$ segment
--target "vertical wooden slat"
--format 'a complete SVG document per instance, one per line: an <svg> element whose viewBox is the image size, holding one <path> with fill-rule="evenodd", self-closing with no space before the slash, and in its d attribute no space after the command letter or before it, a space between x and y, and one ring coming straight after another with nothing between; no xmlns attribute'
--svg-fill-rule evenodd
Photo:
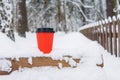
<svg viewBox="0 0 120 80"><path fill-rule="evenodd" d="M112 55L113 54L112 43L112 25L110 21L109 26L109 51Z"/></svg>
<svg viewBox="0 0 120 80"><path fill-rule="evenodd" d="M103 47L103 28L101 24L101 44Z"/></svg>
<svg viewBox="0 0 120 80"><path fill-rule="evenodd" d="M113 51L116 57L117 57L117 41L116 28L116 23L113 19L113 36L114 42L113 40L114 49L113 50L115 51Z"/></svg>
<svg viewBox="0 0 120 80"><path fill-rule="evenodd" d="M91 38L91 33L89 33L90 29L90 27L87 31L89 35L90 40Z"/></svg>
<svg viewBox="0 0 120 80"><path fill-rule="evenodd" d="M97 34L98 38L98 40L97 38L99 45L100 43L100 28L98 24L97 29L98 33L97 31L98 36Z"/></svg>
<svg viewBox="0 0 120 80"><path fill-rule="evenodd" d="M95 35L94 31L94 27L91 27L90 30L91 38L94 42L95 38L95 36L94 33Z"/></svg>
<svg viewBox="0 0 120 80"><path fill-rule="evenodd" d="M95 40L96 36L95 35L95 31L94 33L95 28L93 27L91 28L92 34L92 39Z"/></svg>
<svg viewBox="0 0 120 80"><path fill-rule="evenodd" d="M95 27L97 26L93 27L92 28L92 35L94 42L96 40L96 36Z"/></svg>
<svg viewBox="0 0 120 80"><path fill-rule="evenodd" d="M108 25L109 24L105 23L105 47L107 51L109 50L108 45Z"/></svg>
<svg viewBox="0 0 120 80"><path fill-rule="evenodd" d="M99 26L95 27L97 28L97 39L98 43L100 43L99 36Z"/></svg>
<svg viewBox="0 0 120 80"><path fill-rule="evenodd" d="M106 27L104 23L103 24L103 46L106 50L106 44L105 46L106 43L105 36L106 30L105 32L105 27Z"/></svg>
<svg viewBox="0 0 120 80"><path fill-rule="evenodd" d="M97 42L98 37L98 33L97 26L95 26L95 33L96 37L95 39Z"/></svg>
<svg viewBox="0 0 120 80"><path fill-rule="evenodd" d="M104 33L105 35L104 29L104 25L103 24L101 25L102 31L102 45L105 49L105 38Z"/></svg>
<svg viewBox="0 0 120 80"><path fill-rule="evenodd" d="M96 33L96 27L95 25L93 32L94 40L98 39L97 38Z"/></svg>
<svg viewBox="0 0 120 80"><path fill-rule="evenodd" d="M102 36L101 25L98 26L100 26L99 29L100 33L99 31L100 39L100 43L102 46Z"/></svg>
<svg viewBox="0 0 120 80"><path fill-rule="evenodd" d="M118 19L117 23L118 21L118 44L119 56L120 58L120 19Z"/></svg>
<svg viewBox="0 0 120 80"><path fill-rule="evenodd" d="M99 44L99 23L97 21L96 26L96 42L97 40Z"/></svg>

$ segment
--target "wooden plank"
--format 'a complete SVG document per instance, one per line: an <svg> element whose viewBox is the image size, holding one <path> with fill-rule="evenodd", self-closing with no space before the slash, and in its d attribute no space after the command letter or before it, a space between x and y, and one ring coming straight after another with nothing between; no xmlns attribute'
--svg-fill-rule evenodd
<svg viewBox="0 0 120 80"><path fill-rule="evenodd" d="M95 41L97 40L97 30L95 25L92 29L92 34L94 42Z"/></svg>
<svg viewBox="0 0 120 80"><path fill-rule="evenodd" d="M101 25L99 29L100 31L100 43L102 46L102 34Z"/></svg>
<svg viewBox="0 0 120 80"><path fill-rule="evenodd" d="M95 26L95 31L96 39L94 40L98 41L99 44L99 36L98 31L99 33L98 28L98 26Z"/></svg>
<svg viewBox="0 0 120 80"><path fill-rule="evenodd" d="M114 50L113 48L114 51L113 52L117 58L117 43L116 30L116 23L117 22L113 21L113 37L114 41L113 39Z"/></svg>
<svg viewBox="0 0 120 80"><path fill-rule="evenodd" d="M105 24L105 48L108 52L109 49L108 44L108 24Z"/></svg>
<svg viewBox="0 0 120 80"><path fill-rule="evenodd" d="M98 41L99 44L99 35L98 26L96 26L95 29L95 36L96 36L95 40Z"/></svg>
<svg viewBox="0 0 120 80"><path fill-rule="evenodd" d="M120 19L117 20L118 28L118 44L119 56L120 58Z"/></svg>
<svg viewBox="0 0 120 80"><path fill-rule="evenodd" d="M15 59L12 60L12 65L13 71L16 70L20 69L19 68L19 67L23 68L26 67L30 68L35 67L46 66L50 66L59 67L58 64L61 63L63 67L70 67L69 63L64 60L53 60L52 58L48 57L33 57L32 60L32 64L28 63L28 58L19 58L19 61L18 61ZM80 59L75 59L73 60L77 63L79 63ZM68 58L69 58L69 57L68 56Z"/></svg>
<svg viewBox="0 0 120 80"><path fill-rule="evenodd" d="M98 27L98 43L102 44L101 43L101 31L100 33L101 29L100 31L100 24Z"/></svg>
<svg viewBox="0 0 120 80"><path fill-rule="evenodd" d="M113 24L109 23L109 28L108 26L109 30L109 51L112 55L113 54L112 43L112 25Z"/></svg>
<svg viewBox="0 0 120 80"><path fill-rule="evenodd" d="M96 36L95 27L92 27L92 31L91 29L92 33L92 38L94 42L96 40Z"/></svg>
<svg viewBox="0 0 120 80"><path fill-rule="evenodd" d="M102 31L102 45L105 49L105 36L104 25L103 24L101 25Z"/></svg>

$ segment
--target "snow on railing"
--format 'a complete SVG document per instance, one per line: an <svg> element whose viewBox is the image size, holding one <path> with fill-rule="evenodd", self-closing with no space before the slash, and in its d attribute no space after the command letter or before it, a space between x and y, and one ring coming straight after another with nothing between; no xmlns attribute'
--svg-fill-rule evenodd
<svg viewBox="0 0 120 80"><path fill-rule="evenodd" d="M115 57L119 56L120 58L120 15L116 16L118 17L114 16L112 18L110 17L107 19L105 19L100 21L94 22L96 23L89 24L81 28L80 27L80 32L82 33L87 37L92 40L97 40L98 42L99 43L109 52L113 55L117 56Z"/></svg>

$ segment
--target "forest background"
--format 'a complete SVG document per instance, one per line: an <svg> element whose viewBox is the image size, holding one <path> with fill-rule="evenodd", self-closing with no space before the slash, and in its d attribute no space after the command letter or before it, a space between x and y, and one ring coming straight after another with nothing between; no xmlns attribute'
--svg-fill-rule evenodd
<svg viewBox="0 0 120 80"><path fill-rule="evenodd" d="M44 27L48 27L53 28L55 32L59 31L63 31L67 33L70 32L78 31L79 28L87 24L110 17L114 16L119 14L119 11L120 7L119 6L120 0L0 0L0 31L6 34L11 40L15 41L15 37L14 34L15 32L19 34L18 35L24 38L26 37L26 32L32 32L32 33L36 32L36 29L39 28Z"/></svg>

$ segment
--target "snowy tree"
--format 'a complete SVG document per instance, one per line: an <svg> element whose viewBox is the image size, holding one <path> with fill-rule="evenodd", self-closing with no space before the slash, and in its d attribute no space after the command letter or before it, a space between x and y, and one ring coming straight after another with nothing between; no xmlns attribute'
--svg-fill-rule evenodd
<svg viewBox="0 0 120 80"><path fill-rule="evenodd" d="M25 32L28 31L28 27L31 32L35 32L37 28L42 27L49 27L54 28L55 31L63 31L67 32L72 31L77 31L78 28L83 25L96 21L105 17L105 8L101 6L103 5L105 1L101 0L102 1L94 0L21 0L15 1L17 0L12 0L13 3L12 4L14 9L13 14L13 24L11 24L15 27L11 29L13 29L17 31L20 36L25 37ZM26 8L27 6L27 10L26 12ZM27 23L28 21L28 25ZM5 5L5 2L4 3ZM100 4L102 5L99 5Z"/></svg>
<svg viewBox="0 0 120 80"><path fill-rule="evenodd" d="M9 36L11 40L12 39L14 42L15 40L13 30L12 21L13 17L12 10L13 10L12 5L12 1L10 0L1 0L0 3L0 28L2 32L7 34L8 38Z"/></svg>
<svg viewBox="0 0 120 80"><path fill-rule="evenodd" d="M97 20L100 20L106 18L106 0L94 0L94 4L95 8L94 7L95 11L95 12L97 16L96 15Z"/></svg>
<svg viewBox="0 0 120 80"><path fill-rule="evenodd" d="M50 0L52 1L45 0L47 1L40 1L38 4L37 1L35 5L32 1L31 1L28 6L27 9L28 7L28 16L29 14L28 19L29 25L31 26L30 28L33 26L31 25L37 26L34 28L41 27L52 27L57 31L65 31L63 30L67 31L64 29L67 29L65 20L65 16L68 12L65 14L64 11L66 10L65 6L67 5L63 3L65 2L64 1L58 0L57 1L55 0L56 1ZM34 19L33 17L34 15ZM35 22L36 20L36 24ZM65 27L62 27L63 26Z"/></svg>
<svg viewBox="0 0 120 80"><path fill-rule="evenodd" d="M100 6L103 5L105 1L91 0L28 0L27 3L28 20L29 29L33 32L36 31L36 28L43 27L50 27L54 28L55 31L63 31L67 32L72 31L77 31L78 28L83 25L99 20L99 19L103 19L106 15L105 11L105 7ZM100 3L101 3L103 4L100 5ZM99 8L98 6L99 5Z"/></svg>
<svg viewBox="0 0 120 80"><path fill-rule="evenodd" d="M31 32L35 32L37 27L39 27L40 26L41 28L41 22L42 18L41 20L42 13L43 9L42 11L43 5L44 4L41 4L34 0L30 0L32 1L27 1L27 6L26 4L27 8L27 13L28 17L27 15L28 21L28 27Z"/></svg>
<svg viewBox="0 0 120 80"><path fill-rule="evenodd" d="M37 28L42 27L49 27L54 28L55 31L62 31L66 32L73 31L77 31L77 29L81 26L98 20L102 19L106 17L106 7L102 6L104 5L106 6L105 4L106 0L1 0L0 3L0 23L1 31L6 32L4 33L10 34L7 36L10 36L12 40L14 40L14 36L13 32L15 29L17 33L18 31L19 36L25 37L25 32L29 30L32 32L35 32ZM26 10L27 7L27 12ZM28 21L28 25L27 23Z"/></svg>

